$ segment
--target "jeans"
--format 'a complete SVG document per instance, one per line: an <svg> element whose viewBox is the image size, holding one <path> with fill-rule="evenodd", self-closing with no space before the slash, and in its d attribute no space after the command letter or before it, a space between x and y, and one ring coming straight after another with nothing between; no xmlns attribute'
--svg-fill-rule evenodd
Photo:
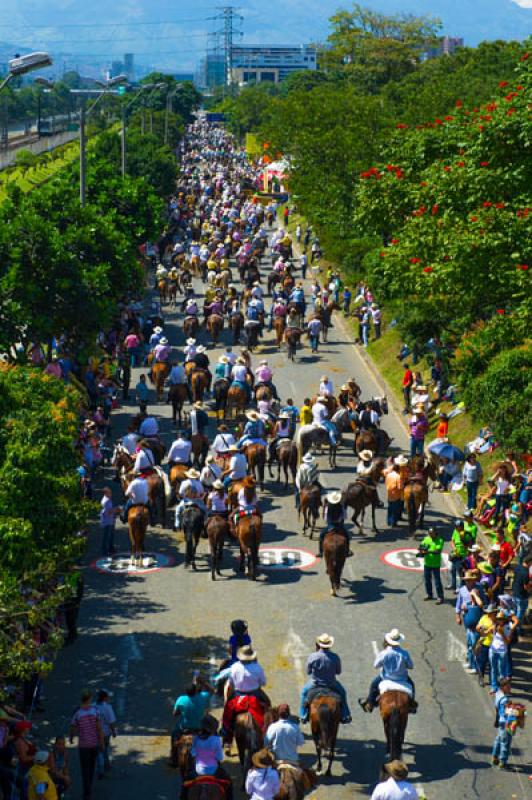
<svg viewBox="0 0 532 800"><path fill-rule="evenodd" d="M411 402L411 387L403 387L403 391L404 401L405 405L403 410L408 411L410 410Z"/></svg>
<svg viewBox="0 0 532 800"><path fill-rule="evenodd" d="M432 579L434 579L434 584L438 598L442 600L444 599L443 588L441 580L440 569L439 567L432 567L424 566L424 579L426 595L432 598L433 596Z"/></svg>
<svg viewBox="0 0 532 800"><path fill-rule="evenodd" d="M466 629L466 636L467 656L468 668L478 670L478 667L474 652L474 649L478 641L480 635L473 629Z"/></svg>
<svg viewBox="0 0 532 800"><path fill-rule="evenodd" d="M472 510L476 508L478 489L479 485L478 481L474 482L466 481L467 499L467 508Z"/></svg>
<svg viewBox="0 0 532 800"><path fill-rule="evenodd" d="M83 791L83 800L88 800L91 796L91 792L98 752L98 747L89 747L85 748L79 747L79 754Z"/></svg>
<svg viewBox="0 0 532 800"><path fill-rule="evenodd" d="M483 645L478 648L476 658L476 664L478 673L483 677L484 677L489 656L489 647Z"/></svg>
<svg viewBox="0 0 532 800"><path fill-rule="evenodd" d="M369 326L365 324L364 323L361 327L362 341L364 346L367 346L369 341Z"/></svg>
<svg viewBox="0 0 532 800"><path fill-rule="evenodd" d="M333 446L337 446L337 431L335 425L329 420L322 420L322 425L328 432L330 441Z"/></svg>
<svg viewBox="0 0 532 800"><path fill-rule="evenodd" d="M459 559L455 560L451 560L450 565L450 587L455 591L458 587L458 583L461 582L461 573L463 569L464 563L463 559Z"/></svg>
<svg viewBox="0 0 532 800"><path fill-rule="evenodd" d="M374 323L374 328L375 340L380 339L381 335L381 323Z"/></svg>
<svg viewBox="0 0 532 800"><path fill-rule="evenodd" d="M310 335L310 340L311 348L312 352L317 352L318 350L319 339L319 335Z"/></svg>
<svg viewBox="0 0 532 800"><path fill-rule="evenodd" d="M401 500L388 500L387 517L387 523L389 527L393 527L399 519L401 514Z"/></svg>
<svg viewBox="0 0 532 800"><path fill-rule="evenodd" d="M347 697L345 688L337 680L329 687L323 687L325 692L327 688L329 688L340 696L342 704L342 708L341 713L343 718L350 716L350 710L347 701ZM301 693L299 716L303 719L308 712L307 705L307 697L311 689L316 688L316 684L310 679L304 686Z"/></svg>
<svg viewBox="0 0 532 800"><path fill-rule="evenodd" d="M106 525L102 527L102 543L101 548L102 554L106 556L111 554L114 550L114 535L115 529L114 525Z"/></svg>
<svg viewBox="0 0 532 800"><path fill-rule="evenodd" d="M519 621L519 626L521 626L525 619L528 607L529 600L527 596L527 598L520 598L514 596L513 599L515 603L516 607L516 616Z"/></svg>
<svg viewBox="0 0 532 800"><path fill-rule="evenodd" d="M507 677L509 673L508 664L508 657L506 652L502 653L489 649L490 679L491 690L495 692L497 691L499 687L498 683L500 678Z"/></svg>
<svg viewBox="0 0 532 800"><path fill-rule="evenodd" d="M424 439L417 439L413 437L410 437L410 456L412 457L416 455L423 455L424 449Z"/></svg>
<svg viewBox="0 0 532 800"><path fill-rule="evenodd" d="M103 775L105 770L106 771L110 769L110 736L104 736L104 750L98 750L96 766L97 774L99 775Z"/></svg>
<svg viewBox="0 0 532 800"><path fill-rule="evenodd" d="M379 687L380 683L383 679L382 675L378 674L372 681L370 685L370 691L369 689L368 699L374 707L376 705L379 695ZM412 688L412 700L416 699L415 698L415 686L413 680L409 677L406 679Z"/></svg>
<svg viewBox="0 0 532 800"><path fill-rule="evenodd" d="M500 725L493 745L492 754L492 758L498 758L501 763L506 764L509 757L512 743L512 736L504 727L506 726Z"/></svg>
<svg viewBox="0 0 532 800"><path fill-rule="evenodd" d="M509 507L510 503L510 495L504 494L496 494L495 497L496 504L495 507L495 516L499 516L500 512L505 510Z"/></svg>

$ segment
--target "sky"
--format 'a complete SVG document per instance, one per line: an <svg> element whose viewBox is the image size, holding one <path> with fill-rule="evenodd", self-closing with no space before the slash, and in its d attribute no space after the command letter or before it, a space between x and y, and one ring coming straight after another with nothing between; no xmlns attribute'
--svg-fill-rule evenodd
<svg viewBox="0 0 532 800"><path fill-rule="evenodd" d="M59 69L93 64L95 69L102 69L114 59L119 60L124 52L133 52L138 63L169 71L192 71L208 47L214 44L212 33L223 28L223 21L215 18L220 9L210 0L88 0L82 3L78 0L2 0L0 7L0 41L14 46L50 50ZM444 34L464 37L466 44L473 45L484 39L523 39L532 34L532 0L361 0L362 4L380 11L423 14L442 19ZM350 8L351 2L339 0L247 0L237 9L243 18L238 24L245 36L235 38L243 43L304 43L325 41L328 30L328 17L340 8Z"/></svg>

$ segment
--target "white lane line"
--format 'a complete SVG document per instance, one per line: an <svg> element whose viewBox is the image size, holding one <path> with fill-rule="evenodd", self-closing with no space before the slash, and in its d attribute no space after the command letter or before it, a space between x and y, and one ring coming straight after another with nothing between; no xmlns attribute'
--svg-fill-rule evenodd
<svg viewBox="0 0 532 800"><path fill-rule="evenodd" d="M377 657L379 653L379 649L376 641L374 639L372 642L372 647L375 657Z"/></svg>
<svg viewBox="0 0 532 800"><path fill-rule="evenodd" d="M129 675L129 661L141 661L143 658L137 643L134 633L128 633L123 637L121 647L119 666L119 679L116 691L116 706L119 718L123 719L125 715L127 694L127 687Z"/></svg>
<svg viewBox="0 0 532 800"><path fill-rule="evenodd" d="M450 631L447 631L447 639L446 656L447 660L451 662L454 661L463 663L467 654L467 646Z"/></svg>
<svg viewBox="0 0 532 800"><path fill-rule="evenodd" d="M305 677L303 665L303 659L307 654L308 649L305 646L303 641L299 635L295 633L291 625L290 626L286 643L283 648L283 655L284 655L292 659L299 683L302 686L305 682Z"/></svg>

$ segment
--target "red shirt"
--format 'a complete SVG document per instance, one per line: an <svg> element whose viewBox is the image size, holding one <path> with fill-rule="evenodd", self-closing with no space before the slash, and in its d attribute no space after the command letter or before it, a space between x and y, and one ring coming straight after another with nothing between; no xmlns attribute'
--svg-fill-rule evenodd
<svg viewBox="0 0 532 800"><path fill-rule="evenodd" d="M506 541L501 543L500 550L500 560L505 564L513 558L515 551L510 542Z"/></svg>
<svg viewBox="0 0 532 800"><path fill-rule="evenodd" d="M403 387L408 387L412 385L413 381L413 375L412 371L409 369L404 372L402 383Z"/></svg>

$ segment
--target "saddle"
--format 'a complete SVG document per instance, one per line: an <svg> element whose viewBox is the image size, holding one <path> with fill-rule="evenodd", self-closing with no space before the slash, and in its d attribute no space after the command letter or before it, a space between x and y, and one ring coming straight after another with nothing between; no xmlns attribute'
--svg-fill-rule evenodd
<svg viewBox="0 0 532 800"><path fill-rule="evenodd" d="M199 322L197 315L188 314L185 318L184 323L189 322L195 320L193 321Z"/></svg>
<svg viewBox="0 0 532 800"><path fill-rule="evenodd" d="M387 692L395 691L402 692L408 695L409 698L412 698L412 689L410 685L405 684L386 679L383 679L379 684L379 695L381 696Z"/></svg>
<svg viewBox="0 0 532 800"><path fill-rule="evenodd" d="M324 697L332 698L341 704L341 698L339 694L332 689L325 687L313 687L308 693L307 697L307 701L308 707L315 700Z"/></svg>
<svg viewBox="0 0 532 800"><path fill-rule="evenodd" d="M196 785L209 785L217 787L220 791L222 797L225 797L231 784L229 780L217 777L216 776L202 775L191 779L184 782L184 786L187 790Z"/></svg>

